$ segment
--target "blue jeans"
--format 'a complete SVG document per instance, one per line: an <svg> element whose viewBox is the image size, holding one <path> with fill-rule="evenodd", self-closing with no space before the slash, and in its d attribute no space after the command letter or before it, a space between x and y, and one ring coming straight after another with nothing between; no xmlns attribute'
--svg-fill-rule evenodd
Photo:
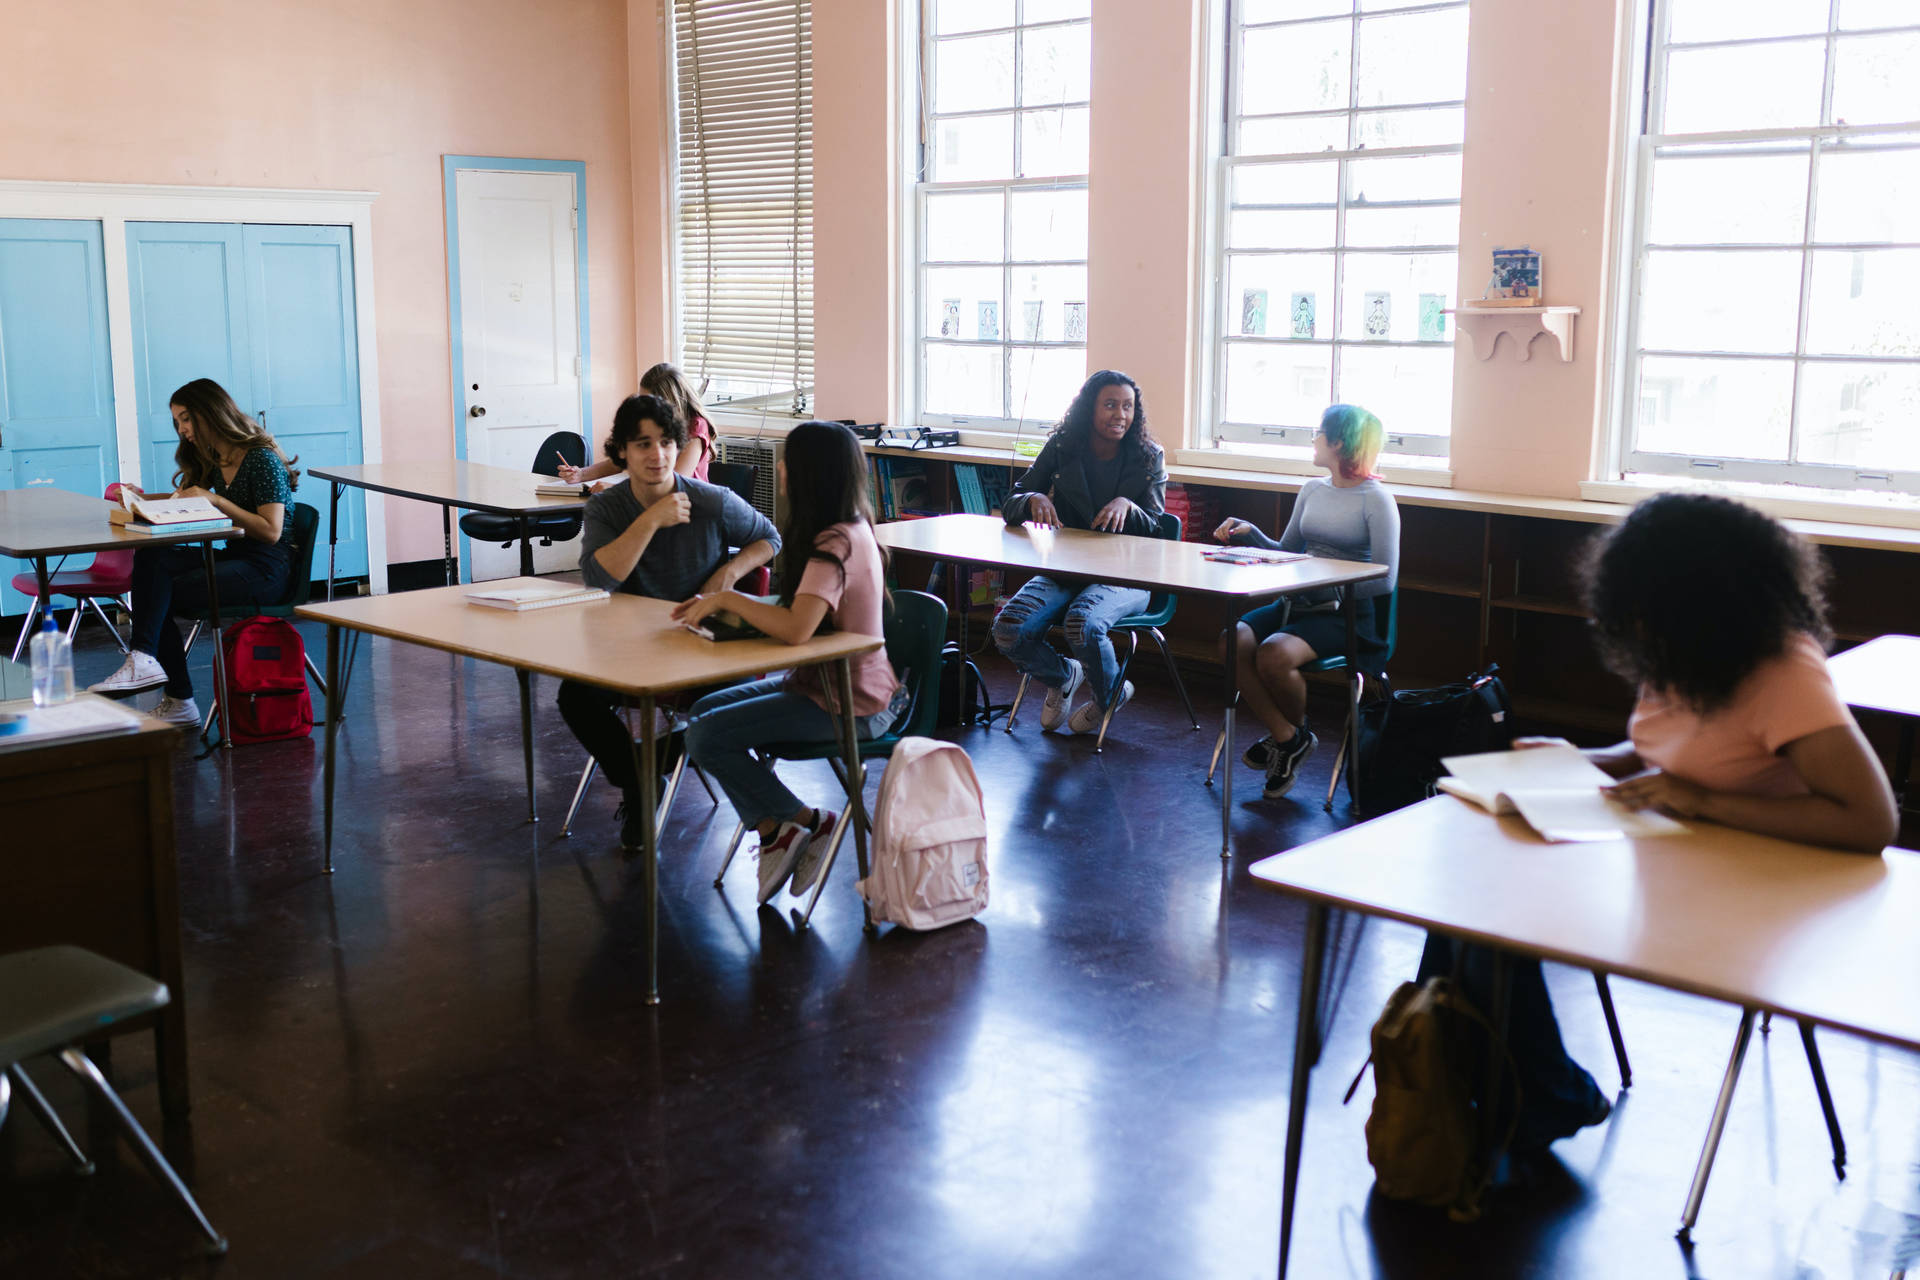
<svg viewBox="0 0 1920 1280"><path fill-rule="evenodd" d="M184 645L174 619L175 613L197 616L206 610L209 593L203 551L197 546L156 546L137 549L131 578L132 618L130 648L154 656L167 676L164 693L181 700L194 696ZM288 594L289 563L284 551L217 550L214 569L225 621L244 616L247 607L277 603Z"/></svg>
<svg viewBox="0 0 1920 1280"><path fill-rule="evenodd" d="M788 819L805 806L779 779L770 764L762 764L749 753L755 748L776 743L839 743L839 719L809 697L786 687L784 678L776 677L720 690L703 697L692 706L686 741L690 759L719 783L742 822L750 826ZM857 733L863 740L882 735L891 727L903 699L896 697L895 705L875 715L855 718Z"/></svg>
<svg viewBox="0 0 1920 1280"><path fill-rule="evenodd" d="M1051 688L1061 688L1069 677L1065 661L1046 638L1049 627L1062 622L1069 646L1082 665L1097 705L1107 707L1120 671L1108 633L1117 621L1145 610L1150 598L1146 590L1105 584L1092 584L1075 588L1038 575L1027 582L1003 607L993 625L994 644L1019 670Z"/></svg>

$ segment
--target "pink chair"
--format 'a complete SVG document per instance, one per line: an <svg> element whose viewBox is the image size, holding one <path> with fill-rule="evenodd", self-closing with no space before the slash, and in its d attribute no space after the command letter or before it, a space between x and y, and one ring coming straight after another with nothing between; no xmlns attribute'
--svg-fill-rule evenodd
<svg viewBox="0 0 1920 1280"><path fill-rule="evenodd" d="M49 586L51 595L71 597L75 603L67 634L72 639L85 609L92 609L124 653L129 646L98 603L100 599L124 600L131 588L134 550L98 552L88 568L58 572L50 575ZM39 581L34 573L21 573L11 579L12 588L30 597L31 603L12 653L12 660L18 662L42 609L50 609L50 603L39 600ZM121 485L117 483L107 487L104 497L109 501L119 501Z"/></svg>

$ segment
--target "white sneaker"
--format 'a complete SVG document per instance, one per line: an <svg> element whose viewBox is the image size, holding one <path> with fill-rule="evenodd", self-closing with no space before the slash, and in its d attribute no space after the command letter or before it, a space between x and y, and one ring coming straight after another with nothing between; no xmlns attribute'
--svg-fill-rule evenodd
<svg viewBox="0 0 1920 1280"><path fill-rule="evenodd" d="M156 658L144 652L135 650L130 652L120 668L106 679L88 687L88 693L133 693L165 684L166 676Z"/></svg>
<svg viewBox="0 0 1920 1280"><path fill-rule="evenodd" d="M157 719L172 725L197 729L201 722L201 713L194 698L177 699L169 695L163 695L162 699L148 714Z"/></svg>
<svg viewBox="0 0 1920 1280"><path fill-rule="evenodd" d="M1084 682L1084 671L1081 663L1074 659L1065 659L1068 675L1065 685L1059 688L1049 687L1041 713L1041 726L1044 731L1055 731L1067 718L1074 698Z"/></svg>
<svg viewBox="0 0 1920 1280"><path fill-rule="evenodd" d="M798 860L810 843L812 832L808 825L792 821L781 822L772 837L762 842L756 854L758 878L758 904L763 905L775 896L790 877Z"/></svg>
<svg viewBox="0 0 1920 1280"><path fill-rule="evenodd" d="M1095 699L1090 699L1074 711L1069 721L1069 728L1076 733L1090 733L1098 731L1104 712ZM1134 687L1130 681L1124 681L1113 708L1115 715L1134 695Z"/></svg>
<svg viewBox="0 0 1920 1280"><path fill-rule="evenodd" d="M840 817L837 812L816 808L814 821L811 826L809 840L802 854L797 858L792 873L788 891L795 897L804 897L812 887L823 868L831 834Z"/></svg>

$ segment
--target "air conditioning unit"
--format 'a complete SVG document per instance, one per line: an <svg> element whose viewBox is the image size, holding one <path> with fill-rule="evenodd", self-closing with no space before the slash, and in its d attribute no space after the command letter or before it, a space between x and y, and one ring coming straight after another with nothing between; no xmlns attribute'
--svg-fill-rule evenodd
<svg viewBox="0 0 1920 1280"><path fill-rule="evenodd" d="M718 457L723 463L753 465L757 470L753 490L752 505L777 526L783 524L787 511L786 497L779 490L777 469L784 456L786 445L785 437L722 436L716 440Z"/></svg>

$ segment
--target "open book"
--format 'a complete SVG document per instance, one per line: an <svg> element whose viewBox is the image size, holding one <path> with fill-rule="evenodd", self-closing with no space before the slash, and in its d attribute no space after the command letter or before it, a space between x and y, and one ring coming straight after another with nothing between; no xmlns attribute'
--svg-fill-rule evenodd
<svg viewBox="0 0 1920 1280"><path fill-rule="evenodd" d="M1442 762L1453 776L1438 779L1437 788L1497 815L1518 814L1546 840L1554 842L1596 841L1686 833L1687 827L1653 811L1634 811L1608 798L1600 789L1614 780L1572 747L1555 746L1444 758Z"/></svg>
<svg viewBox="0 0 1920 1280"><path fill-rule="evenodd" d="M542 583L544 584L471 590L466 593L467 603L510 611L528 611L558 606L608 600L609 596L605 590L566 583Z"/></svg>
<svg viewBox="0 0 1920 1280"><path fill-rule="evenodd" d="M109 512L110 523L135 528L143 524L152 528L178 529L183 526L224 526L233 523L206 497L162 499L137 495L123 486L120 492L120 506Z"/></svg>
<svg viewBox="0 0 1920 1280"><path fill-rule="evenodd" d="M1309 553L1282 551L1256 547L1207 547L1202 553L1204 560L1234 564L1276 564L1292 562L1309 558Z"/></svg>

